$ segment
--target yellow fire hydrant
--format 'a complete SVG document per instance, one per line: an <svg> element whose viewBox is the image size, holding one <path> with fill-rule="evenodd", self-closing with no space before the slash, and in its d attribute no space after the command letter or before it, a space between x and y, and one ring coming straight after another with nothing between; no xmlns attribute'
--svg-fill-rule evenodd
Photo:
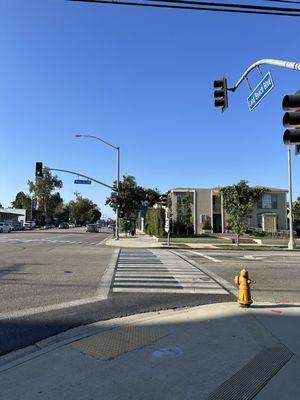
<svg viewBox="0 0 300 400"><path fill-rule="evenodd" d="M254 284L257 282L249 279L248 272L246 269L242 269L239 275L234 277L234 282L235 284L238 288L238 302L241 306L245 307L249 307L252 303L250 288L250 284Z"/></svg>

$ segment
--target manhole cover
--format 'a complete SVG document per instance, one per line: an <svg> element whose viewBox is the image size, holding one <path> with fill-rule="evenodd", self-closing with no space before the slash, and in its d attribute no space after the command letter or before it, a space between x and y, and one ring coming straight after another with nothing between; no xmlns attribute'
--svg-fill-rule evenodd
<svg viewBox="0 0 300 400"><path fill-rule="evenodd" d="M160 358L175 358L181 355L182 354L182 350L180 348L174 347L166 347L168 348L163 348L158 350L153 353L154 356Z"/></svg>

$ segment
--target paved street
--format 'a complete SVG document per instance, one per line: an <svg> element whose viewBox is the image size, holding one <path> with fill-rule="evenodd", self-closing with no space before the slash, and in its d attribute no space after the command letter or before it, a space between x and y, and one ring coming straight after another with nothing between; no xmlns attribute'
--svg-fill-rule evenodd
<svg viewBox="0 0 300 400"><path fill-rule="evenodd" d="M116 267L118 249L104 245L104 241L111 236L111 231L99 233L87 233L84 228L66 230L57 230L14 232L0 235L0 272L1 286L0 299L1 303L0 324L0 354L31 344L37 341L76 326L110 318L154 310L233 301L233 296L207 275L167 250L151 250L132 249L122 250ZM105 278L106 271L111 273Z"/></svg>
<svg viewBox="0 0 300 400"><path fill-rule="evenodd" d="M133 249L118 249L114 247L105 246L105 240L111 236L111 232L87 233L84 228L61 231L57 230L18 232L0 235L0 277L1 281L0 346L0 353L6 353L16 348L20 348L70 328L96 321L148 311L234 301L234 296L227 291L228 287L225 281L232 284L234 276L244 267L248 268L251 278L257 281L252 291L254 301L268 301L274 303L300 302L300 280L298 272L300 263L300 254L296 252L236 250L203 250Z"/></svg>
<svg viewBox="0 0 300 400"><path fill-rule="evenodd" d="M300 253L287 251L262 251L240 250L213 250L207 251L187 250L181 250L181 253L187 256L198 263L200 268L203 266L232 284L234 276L237 275L242 268L246 268L249 272L250 278L256 280L256 284L252 286L252 296L255 301L265 301L277 303L284 302L300 302Z"/></svg>
<svg viewBox="0 0 300 400"><path fill-rule="evenodd" d="M103 274L113 253L111 249L100 244L108 237L110 233L87 233L83 227L78 229L18 232L13 232L9 234L0 236L0 265L1 287L0 297L1 305L1 314L19 312L23 310L88 298L94 296Z"/></svg>

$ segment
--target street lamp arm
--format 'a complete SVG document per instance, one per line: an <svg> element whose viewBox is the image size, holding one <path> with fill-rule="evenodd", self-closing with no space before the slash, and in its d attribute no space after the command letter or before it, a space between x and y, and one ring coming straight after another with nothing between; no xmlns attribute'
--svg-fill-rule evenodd
<svg viewBox="0 0 300 400"><path fill-rule="evenodd" d="M115 188L100 181L90 177L77 172L61 169L47 167L49 170L63 172L79 176L83 177L97 183L102 185L108 188L114 190L112 191L116 191L116 189Z"/></svg>
<svg viewBox="0 0 300 400"><path fill-rule="evenodd" d="M115 146L105 140L104 140L97 136L91 135L79 134L74 135L77 137L83 137L92 138L98 140L107 145L117 150L117 177L116 188L113 188L105 184L103 185L111 188L118 193L119 193L120 175L120 148L119 146ZM115 235L116 240L120 239L119 238L119 211L117 207L116 212L116 224Z"/></svg>
<svg viewBox="0 0 300 400"><path fill-rule="evenodd" d="M111 147L115 149L117 149L120 147L115 146L112 144L103 139L100 138L96 136L90 135L79 134L74 136L79 137L86 137L93 138L102 142Z"/></svg>
<svg viewBox="0 0 300 400"><path fill-rule="evenodd" d="M287 61L283 60L269 59L261 59L250 66L242 75L233 88L227 89L229 90L233 92L234 92L252 70L255 68L265 64L272 65L284 68L292 69L295 70L300 71L300 63L298 62Z"/></svg>

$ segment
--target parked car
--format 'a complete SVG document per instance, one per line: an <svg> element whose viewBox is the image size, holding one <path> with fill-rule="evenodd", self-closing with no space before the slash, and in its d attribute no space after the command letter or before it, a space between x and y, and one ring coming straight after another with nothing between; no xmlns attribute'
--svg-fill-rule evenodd
<svg viewBox="0 0 300 400"><path fill-rule="evenodd" d="M69 223L69 228L74 228L75 226L75 224L73 223Z"/></svg>
<svg viewBox="0 0 300 400"><path fill-rule="evenodd" d="M22 224L18 223L14 223L16 224L13 224L13 230L15 231L19 231L23 229Z"/></svg>
<svg viewBox="0 0 300 400"><path fill-rule="evenodd" d="M5 222L0 222L0 233L9 233L11 232L11 228L10 225L3 223Z"/></svg>
<svg viewBox="0 0 300 400"><path fill-rule="evenodd" d="M86 227L86 232L98 232L98 228L96 224L87 224Z"/></svg>
<svg viewBox="0 0 300 400"><path fill-rule="evenodd" d="M62 222L64 223L59 224L58 228L61 229L69 229L69 224L66 222Z"/></svg>
<svg viewBox="0 0 300 400"><path fill-rule="evenodd" d="M55 225L50 223L51 224L46 224L42 229L48 230L46 229L51 229L55 228Z"/></svg>
<svg viewBox="0 0 300 400"><path fill-rule="evenodd" d="M75 227L82 227L82 224L81 223L77 223L76 222Z"/></svg>
<svg viewBox="0 0 300 400"><path fill-rule="evenodd" d="M33 221L26 221L24 225L24 229L26 230L30 230L36 227L36 223Z"/></svg>

